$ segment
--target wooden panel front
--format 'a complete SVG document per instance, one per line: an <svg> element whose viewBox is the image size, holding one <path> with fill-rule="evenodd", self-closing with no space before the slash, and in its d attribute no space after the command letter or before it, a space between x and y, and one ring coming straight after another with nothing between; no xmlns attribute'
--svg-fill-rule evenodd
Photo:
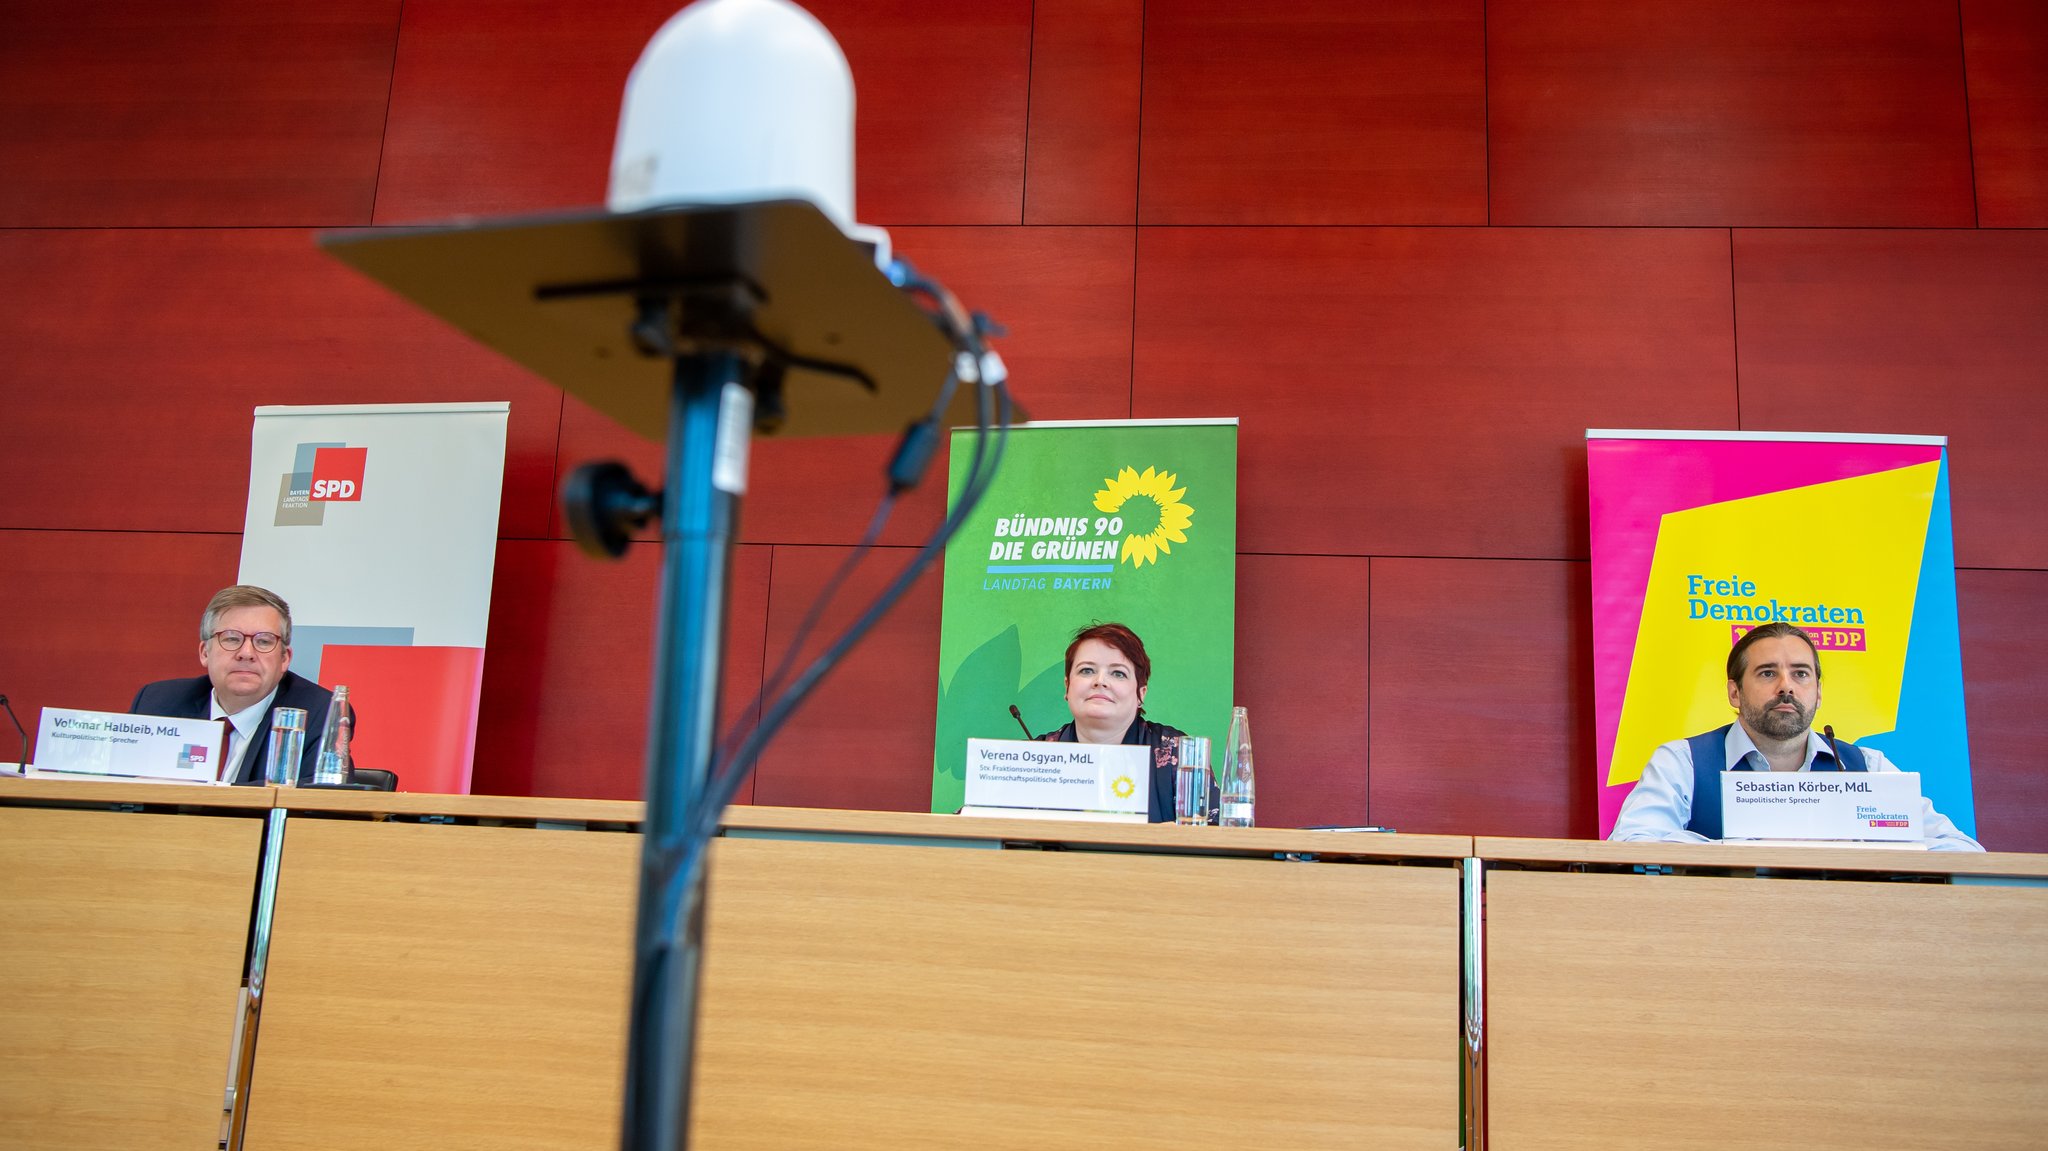
<svg viewBox="0 0 2048 1151"><path fill-rule="evenodd" d="M2034 1148L2048 1125L2048 1013L2048 968L2048 891L2030 888L1494 871L1487 880L1489 1146L1497 1151L1623 1147L1698 1149Z"/></svg>
<svg viewBox="0 0 2048 1151"><path fill-rule="evenodd" d="M249 1149L601 1148L618 1144L638 837L625 834L341 821L294 816L287 829L265 1005L258 1037L247 1136Z"/></svg>
<svg viewBox="0 0 2048 1151"><path fill-rule="evenodd" d="M260 819L0 807L0 1033L0 1145L13 1149L176 1148L209 1151L217 1145L262 828Z"/></svg>
<svg viewBox="0 0 2048 1151"><path fill-rule="evenodd" d="M692 1145L707 1148L1375 1147L1448 1149L1457 1142L1458 894L1455 869L1281 863L1269 860L723 840L715 852Z"/></svg>

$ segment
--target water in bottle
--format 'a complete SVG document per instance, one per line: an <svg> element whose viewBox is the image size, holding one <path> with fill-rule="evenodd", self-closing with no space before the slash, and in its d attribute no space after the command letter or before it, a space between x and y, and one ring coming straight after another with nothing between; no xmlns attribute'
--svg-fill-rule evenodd
<svg viewBox="0 0 2048 1151"><path fill-rule="evenodd" d="M1224 752L1219 821L1222 826L1250 827L1255 825L1254 812L1255 792L1253 770L1253 757L1247 708L1241 706L1234 708L1230 732Z"/></svg>
<svg viewBox="0 0 2048 1151"><path fill-rule="evenodd" d="M352 766L350 747L352 737L353 715L347 685L338 685L333 689L332 698L316 756L314 784L326 786L347 784Z"/></svg>

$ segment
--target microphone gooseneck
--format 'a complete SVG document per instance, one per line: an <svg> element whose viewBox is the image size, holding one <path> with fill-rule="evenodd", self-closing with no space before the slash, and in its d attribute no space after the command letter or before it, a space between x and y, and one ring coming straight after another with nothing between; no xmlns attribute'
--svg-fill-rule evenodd
<svg viewBox="0 0 2048 1151"><path fill-rule="evenodd" d="M20 770L25 776L29 763L29 738L22 724L11 705L6 695L0 693L0 709L4 709L7 715L21 737L21 753L19 763Z"/></svg>
<svg viewBox="0 0 2048 1151"><path fill-rule="evenodd" d="M1838 767L1843 763L1841 758L1832 725L1824 725L1823 734L1829 746L1831 753L1835 759Z"/></svg>
<svg viewBox="0 0 2048 1151"><path fill-rule="evenodd" d="M1022 718L1021 713L1017 705L1013 704L1008 707L1010 713L1022 729L1027 740L1034 738L1029 727Z"/></svg>

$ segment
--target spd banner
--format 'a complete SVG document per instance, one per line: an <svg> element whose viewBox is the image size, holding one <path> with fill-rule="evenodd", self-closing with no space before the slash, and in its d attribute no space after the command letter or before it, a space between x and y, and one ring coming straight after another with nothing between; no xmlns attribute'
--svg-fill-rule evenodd
<svg viewBox="0 0 2048 1151"><path fill-rule="evenodd" d="M1604 838L1656 746L1729 724L1725 663L1730 646L1748 628L1774 620L1796 624L1816 637L1822 669L1821 703L1814 725L1832 724L1838 737L1877 748L1907 772L1919 772L1926 797L1967 834L1975 833L1958 630L1945 437L1827 434L1594 430L1587 432L1599 814Z"/></svg>
<svg viewBox="0 0 2048 1151"><path fill-rule="evenodd" d="M1141 636L1153 667L1143 710L1148 718L1221 743L1228 733L1233 697L1237 420L1042 422L1014 427L993 486L948 546L944 560L938 701L933 766L932 811L952 812L961 806L968 739L1015 739L1024 736L1008 709L1016 704L1034 734L1053 730L1071 719L1064 697L1064 652L1075 631L1096 622L1122 622ZM977 433L956 428L950 447L949 502L957 498Z"/></svg>
<svg viewBox="0 0 2048 1151"><path fill-rule="evenodd" d="M404 790L447 793L469 792L497 534L509 404L489 403L260 407L255 412L248 505L239 581L270 588L291 604L294 623L292 671L325 686L347 684L363 720L353 746L358 766L395 771Z"/></svg>

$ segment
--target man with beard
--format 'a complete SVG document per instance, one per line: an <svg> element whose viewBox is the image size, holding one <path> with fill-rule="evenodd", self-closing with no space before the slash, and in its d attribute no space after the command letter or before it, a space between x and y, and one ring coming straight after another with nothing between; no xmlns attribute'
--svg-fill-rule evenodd
<svg viewBox="0 0 2048 1151"><path fill-rule="evenodd" d="M1609 839L1615 841L1705 842L1721 838L1720 771L1793 772L1826 771L1896 772L1901 770L1876 749L1858 747L1845 740L1830 741L1812 730L1812 720L1821 700L1821 671L1815 643L1805 630L1787 623L1767 623L1748 632L1733 646L1727 661L1728 703L1737 710L1737 722L1711 732L1662 745L1653 754L1640 781L1624 803ZM1920 825L1929 849L1980 851L1984 848L1921 798Z"/></svg>

